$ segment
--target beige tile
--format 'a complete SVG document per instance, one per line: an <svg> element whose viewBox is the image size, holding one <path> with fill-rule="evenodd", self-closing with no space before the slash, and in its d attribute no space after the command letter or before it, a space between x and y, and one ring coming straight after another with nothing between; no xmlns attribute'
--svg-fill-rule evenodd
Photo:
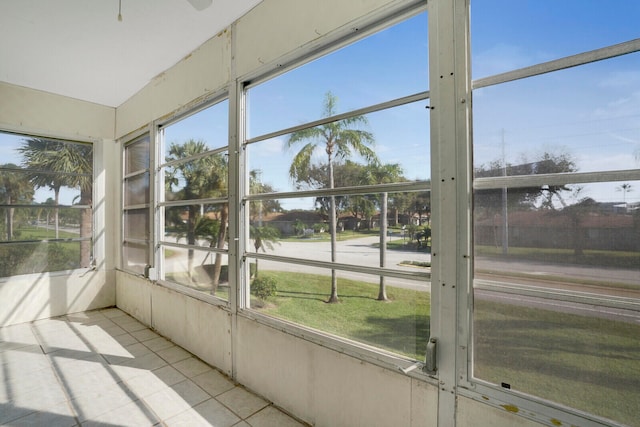
<svg viewBox="0 0 640 427"><path fill-rule="evenodd" d="M130 334L139 341L142 342L161 337L161 336L152 330L148 328L133 332Z"/></svg>
<svg viewBox="0 0 640 427"><path fill-rule="evenodd" d="M252 427L304 427L305 425L299 422L273 406L269 406L252 416L246 420Z"/></svg>
<svg viewBox="0 0 640 427"><path fill-rule="evenodd" d="M166 420L188 410L192 407L210 398L211 397L190 380L186 380L143 398L144 402L150 409L156 413L161 420Z"/></svg>
<svg viewBox="0 0 640 427"><path fill-rule="evenodd" d="M212 369L209 365L194 357L191 357L175 363L172 365L179 371L186 376L190 378L208 371Z"/></svg>
<svg viewBox="0 0 640 427"><path fill-rule="evenodd" d="M180 347L174 345L174 346L157 351L156 352L157 354L169 363L175 363L182 360L192 357L192 354Z"/></svg>
<svg viewBox="0 0 640 427"><path fill-rule="evenodd" d="M150 349L155 352L172 347L174 344L170 341L165 338L161 337L158 337L153 339L145 341L144 344L146 346Z"/></svg>
<svg viewBox="0 0 640 427"><path fill-rule="evenodd" d="M131 403L133 399L126 389L123 389L123 383L118 385L105 388L88 393L70 401L69 403L73 409L78 415L78 417L81 422L93 419L104 414L115 410Z"/></svg>
<svg viewBox="0 0 640 427"><path fill-rule="evenodd" d="M49 427L71 427L77 425L77 420L74 413L68 405L64 402L57 406L56 412L45 411L32 413L26 416L13 421L9 425L17 427L27 426L38 427L44 426Z"/></svg>
<svg viewBox="0 0 640 427"><path fill-rule="evenodd" d="M222 403L243 419L248 417L266 407L270 403L241 387L238 386L216 397L216 399Z"/></svg>
<svg viewBox="0 0 640 427"><path fill-rule="evenodd" d="M130 360L120 363L120 365L149 370L154 370L163 367L168 363L154 353L148 353Z"/></svg>
<svg viewBox="0 0 640 427"><path fill-rule="evenodd" d="M134 401L114 410L95 417L82 423L82 426L97 426L140 427L157 425L160 421L156 415L141 401Z"/></svg>
<svg viewBox="0 0 640 427"><path fill-rule="evenodd" d="M151 371L155 376L169 386L176 384L183 381L187 378L174 368L168 365L161 368Z"/></svg>
<svg viewBox="0 0 640 427"><path fill-rule="evenodd" d="M165 421L165 426L176 427L206 426L225 427L231 427L241 420L238 417L214 399L209 399L182 413Z"/></svg>
<svg viewBox="0 0 640 427"><path fill-rule="evenodd" d="M218 396L218 395L234 388L235 384L222 374L214 369L193 377L192 380L204 390L212 396Z"/></svg>

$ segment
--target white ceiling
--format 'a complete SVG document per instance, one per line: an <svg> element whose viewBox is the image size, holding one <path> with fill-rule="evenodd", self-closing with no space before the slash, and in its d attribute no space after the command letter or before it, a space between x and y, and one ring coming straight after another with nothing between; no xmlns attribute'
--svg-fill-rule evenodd
<svg viewBox="0 0 640 427"><path fill-rule="evenodd" d="M156 76L178 62L204 42L214 36L262 0L213 0L213 4L200 12L186 0L122 0L122 22L118 21L119 0L0 0L0 81L54 93L113 107L119 106ZM208 2L192 0L194 4Z"/></svg>

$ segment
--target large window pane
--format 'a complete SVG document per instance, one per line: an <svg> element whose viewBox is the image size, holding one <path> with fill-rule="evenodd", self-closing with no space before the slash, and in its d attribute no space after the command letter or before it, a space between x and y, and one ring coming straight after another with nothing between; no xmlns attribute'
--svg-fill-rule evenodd
<svg viewBox="0 0 640 427"><path fill-rule="evenodd" d="M428 189L431 175L428 96L427 13L422 13L357 42L248 89L248 140L245 144L249 196L247 213L250 224L246 249L252 296L250 307L262 313L414 359L422 359L429 336L430 272L430 223L431 201ZM341 119L312 127L309 122L341 115ZM260 136L272 132L283 135L262 140ZM414 102L403 104L409 95ZM363 114L347 113L363 109ZM289 197L302 191L301 197Z"/></svg>
<svg viewBox="0 0 640 427"><path fill-rule="evenodd" d="M226 146L228 145L228 101L224 100L194 114L184 118L164 128L165 152L164 150L165 161L168 161L176 157L175 151L182 153L189 151L175 147L183 147L190 141L202 146L202 152ZM186 157L186 155L177 155L181 157Z"/></svg>
<svg viewBox="0 0 640 427"><path fill-rule="evenodd" d="M64 270L89 266L92 258L92 233L93 225L91 208L71 208L72 205L92 206L93 154L91 145L59 140L4 133L0 133L0 154L4 160L0 164L0 241L4 241L3 247L6 257L0 257L4 264L11 263L16 267L7 266L4 272L8 275ZM56 239L83 239L83 242L64 243L52 241ZM20 244L19 241L43 241L40 243ZM42 260L34 261L34 256L41 256Z"/></svg>
<svg viewBox="0 0 640 427"><path fill-rule="evenodd" d="M228 214L228 208L227 204L207 204L203 205L174 206L165 208L165 220L164 241L167 242L199 246L216 247L219 238L225 230L221 230L222 223ZM226 242L222 238L224 248L226 248Z"/></svg>
<svg viewBox="0 0 640 427"><path fill-rule="evenodd" d="M430 292L429 283L389 277L384 278L387 296L392 302L387 304L378 301L380 289L380 276L342 271L337 272L341 304L329 304L325 302L330 293L331 283L331 269L259 260L250 260L251 270L254 274L251 284L251 307L262 313L306 326L341 337L375 346L412 359L423 359L429 332Z"/></svg>
<svg viewBox="0 0 640 427"><path fill-rule="evenodd" d="M549 74L484 88L474 91L474 165L477 176L524 175L536 173L580 172L633 169L640 167L640 149L638 145L640 98L640 79L637 71L640 67L640 52Z"/></svg>
<svg viewBox="0 0 640 427"><path fill-rule="evenodd" d="M172 247L165 247L163 251L164 261L164 279L204 293L228 300L229 286L228 260L226 254L217 254L213 252L203 250Z"/></svg>
<svg viewBox="0 0 640 427"><path fill-rule="evenodd" d="M249 90L248 114L249 118L248 135L252 137L319 119L328 116L322 102L329 91L340 101L331 114L337 114L425 91L428 87L427 16L423 13L397 25L389 28L286 73L278 78L263 83Z"/></svg>
<svg viewBox="0 0 640 427"><path fill-rule="evenodd" d="M425 107L426 101L421 101L313 128L252 144L247 147L249 170L259 172L260 185L251 187L252 193L318 188L330 188L327 147L340 135L352 130L360 133L362 149L348 145L342 150L336 145L331 157L334 177L334 188L416 180L427 180L430 176L429 135L429 113ZM381 165L373 164L372 158L365 157L370 149ZM315 148L307 157L305 150L309 143Z"/></svg>
<svg viewBox="0 0 640 427"><path fill-rule="evenodd" d="M133 239L149 241L150 237L149 220L149 210L146 208L142 209L128 210L124 212L124 235L125 239Z"/></svg>
<svg viewBox="0 0 640 427"><path fill-rule="evenodd" d="M150 203L150 176L148 171L143 174L128 178L125 179L124 194L124 198L125 206L144 204Z"/></svg>
<svg viewBox="0 0 640 427"><path fill-rule="evenodd" d="M606 3L606 7L600 2L593 0L564 0L560 2L553 0L473 0L471 19L473 50L472 66L474 78L481 77L508 71L619 43L638 38L640 34L637 23L640 18L640 4L634 1L614 0Z"/></svg>
<svg viewBox="0 0 640 427"><path fill-rule="evenodd" d="M387 201L386 220L381 215L381 203L385 194L367 194L335 197L339 211L337 223L335 262L372 267L381 267L402 271L416 271L416 267L430 268L430 249L429 198L428 193L390 193L386 195ZM299 206L316 206L316 209L293 209L286 211L264 213L261 217L253 213L251 221L251 247L258 252L287 257L326 262L331 262L331 241L330 224L327 212L329 205L329 197L295 199ZM290 200L268 200L261 204L286 205ZM381 231L384 235L385 251L381 247ZM386 221L387 226L381 230L382 221Z"/></svg>
<svg viewBox="0 0 640 427"><path fill-rule="evenodd" d="M175 165L167 166L165 170L165 197L167 201L227 197L228 156L226 152L209 155L192 160L181 162ZM188 142L181 146L176 146L175 158L180 159L199 154L201 145Z"/></svg>

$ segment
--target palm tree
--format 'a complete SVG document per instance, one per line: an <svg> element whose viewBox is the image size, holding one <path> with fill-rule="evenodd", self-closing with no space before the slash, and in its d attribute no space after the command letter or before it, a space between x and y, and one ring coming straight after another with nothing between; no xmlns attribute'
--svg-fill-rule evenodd
<svg viewBox="0 0 640 427"><path fill-rule="evenodd" d="M88 206L92 205L93 166L92 145L37 138L28 138L18 150L23 156L23 162L26 168L30 170L29 179L36 188L48 187L54 191L54 205L55 237L59 239L59 195L61 187L80 188L79 204ZM81 216L80 233L81 238L90 236L92 232L92 209L83 209ZM89 267L91 260L91 240L80 240L80 267Z"/></svg>
<svg viewBox="0 0 640 427"><path fill-rule="evenodd" d="M279 230L277 228L270 226L256 226L250 225L250 236L254 241L254 247L257 254L260 249L264 252L266 252L265 246L271 250L273 249L273 243L278 243L277 241L280 236ZM255 261L255 272L254 277L258 277L258 258Z"/></svg>
<svg viewBox="0 0 640 427"><path fill-rule="evenodd" d="M214 154L201 157L197 155L206 153L209 149L203 141L189 140L181 144L172 143L169 148L169 154L166 158L168 162L195 157L194 159L176 164L167 172L166 179L168 190L182 181L181 199L186 200L209 198L226 195L228 163L227 157L222 154ZM211 240L211 247L215 244L217 248L223 248L226 241L226 233L228 218L228 203L222 203L219 214L220 222L216 238ZM187 228L187 241L189 245L195 245L197 235L196 231L197 217L199 213L199 208L196 204L187 206L188 213ZM213 280L212 295L217 290L222 266L222 254L216 252ZM193 278L193 249L188 250L188 275Z"/></svg>
<svg viewBox="0 0 640 427"><path fill-rule="evenodd" d="M26 203L31 203L33 197L34 191L33 187L28 180L23 179L23 173L15 172L24 170L15 164L9 163L0 166L0 202L1 204L10 206L19 202ZM14 232L13 228L14 216L14 207L8 207L6 210L6 238L8 242L13 239Z"/></svg>
<svg viewBox="0 0 640 427"><path fill-rule="evenodd" d="M381 165L377 163L369 164L364 171L364 183L369 184L379 184L395 182L401 179L403 171L399 164L389 164ZM388 219L388 193L385 192L381 194L380 205L380 267L385 267L386 261L386 239ZM385 276L380 276L378 301L388 301L386 293Z"/></svg>
<svg viewBox="0 0 640 427"><path fill-rule="evenodd" d="M356 127L369 125L365 116L355 116L332 122L312 128L308 128L292 133L285 145L288 149L301 143L305 143L293 159L289 172L290 177L297 182L304 182L312 165L313 154L321 149L327 154L328 176L328 188L333 189L334 183L333 162L336 158L341 159L348 157L354 152L370 162L377 160L375 152L370 147L374 142L373 134ZM331 241L331 262L336 263L336 203L335 196L331 195L330 200L329 218ZM336 115L337 99L330 91L325 94L323 117L327 118ZM336 271L332 269L331 294L327 303L338 303Z"/></svg>
<svg viewBox="0 0 640 427"><path fill-rule="evenodd" d="M623 202L626 210L627 205L626 202L626 193L633 191L632 186L632 185L628 183L624 183L617 187L616 186L616 191L622 191L623 193Z"/></svg>

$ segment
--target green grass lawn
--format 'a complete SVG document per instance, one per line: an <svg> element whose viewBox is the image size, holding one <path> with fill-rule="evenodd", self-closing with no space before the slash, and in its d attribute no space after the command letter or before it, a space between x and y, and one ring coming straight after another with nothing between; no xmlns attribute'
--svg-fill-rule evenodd
<svg viewBox="0 0 640 427"><path fill-rule="evenodd" d="M476 305L474 330L475 334L475 376L497 384L506 383L513 389L540 397L634 426L640 426L640 325L632 323L544 310L477 300Z"/></svg>
<svg viewBox="0 0 640 427"><path fill-rule="evenodd" d="M393 278L388 278L387 294L391 302L377 301L378 285L338 278L338 294L341 302L337 304L326 304L330 290L330 277L309 274L263 271L259 275L273 277L277 283L277 296L269 298L260 310L264 313L323 331L384 349L418 360L423 360L429 335L430 309L430 293L403 289L392 286ZM259 304L253 304L254 308Z"/></svg>
<svg viewBox="0 0 640 427"><path fill-rule="evenodd" d="M39 227L33 226L23 226L15 230L19 233L18 240L36 240L55 239L55 229L53 225L48 228ZM60 239L79 238L79 233L72 233L60 230L58 234Z"/></svg>

